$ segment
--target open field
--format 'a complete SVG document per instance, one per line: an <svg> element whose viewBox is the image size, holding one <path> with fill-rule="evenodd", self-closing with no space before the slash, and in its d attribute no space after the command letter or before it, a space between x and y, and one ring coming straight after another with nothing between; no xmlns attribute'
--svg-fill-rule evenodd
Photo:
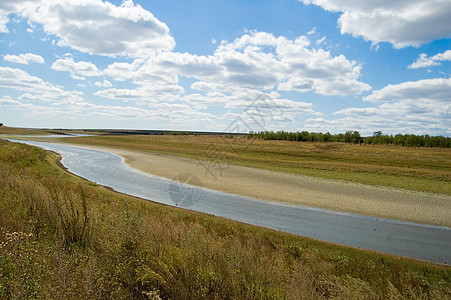
<svg viewBox="0 0 451 300"><path fill-rule="evenodd" d="M409 148L397 146L361 145L334 143L304 143L285 141L250 140L244 137L204 136L101 136L64 139L64 142L117 148L131 150L136 150L146 153L150 152L196 159L204 161L213 161L216 166L228 164L302 175L341 180L365 184L405 189L409 190L451 195L451 149L427 148Z"/></svg>
<svg viewBox="0 0 451 300"><path fill-rule="evenodd" d="M66 173L56 166L56 156L32 147L0 141L0 298L31 298L100 299L123 298L146 299L153 295L174 299L254 299L269 298L314 299L330 298L341 299L446 299L451 297L451 268L340 246L242 224L216 217L165 206L115 193Z"/></svg>

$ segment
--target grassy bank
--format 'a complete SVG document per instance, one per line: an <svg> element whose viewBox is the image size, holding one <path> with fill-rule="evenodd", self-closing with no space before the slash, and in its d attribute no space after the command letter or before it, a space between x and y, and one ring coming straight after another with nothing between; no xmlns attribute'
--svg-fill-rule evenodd
<svg viewBox="0 0 451 300"><path fill-rule="evenodd" d="M156 299L160 298L183 299L260 299L265 298L314 299L327 298L350 299L446 299L451 297L451 268L335 245L246 225L207 215L181 210L118 194L64 172L56 166L56 156L26 145L14 144L0 140L0 299L46 298L67 299Z"/></svg>
<svg viewBox="0 0 451 300"><path fill-rule="evenodd" d="M248 139L244 137L204 136L138 136L101 136L65 139L65 142L137 150L147 152L163 153L172 155L250 167L325 178L342 180L378 186L383 186L451 195L451 149L427 148L410 148L399 146L367 145L358 145L339 143L302 143L286 141L272 141Z"/></svg>

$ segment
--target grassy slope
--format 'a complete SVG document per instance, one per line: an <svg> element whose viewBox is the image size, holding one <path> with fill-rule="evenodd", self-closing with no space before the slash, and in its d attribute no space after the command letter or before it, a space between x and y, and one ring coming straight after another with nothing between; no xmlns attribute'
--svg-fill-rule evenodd
<svg viewBox="0 0 451 300"><path fill-rule="evenodd" d="M451 268L330 244L242 224L216 217L169 207L115 193L66 173L56 166L56 156L36 148L0 141L0 298L110 299L147 298L157 294L163 298L180 299L208 299L301 298L314 299L335 297L339 299L376 298L405 299L445 299L451 297Z"/></svg>
<svg viewBox="0 0 451 300"><path fill-rule="evenodd" d="M115 147L143 151L148 151L206 160L219 159L223 162L238 165L305 175L363 183L368 184L451 195L451 149L427 148L412 148L393 146L359 145L335 143L304 143L285 141L275 141L249 140L242 137L228 138L216 136L98 136L94 137L64 139L66 142Z"/></svg>

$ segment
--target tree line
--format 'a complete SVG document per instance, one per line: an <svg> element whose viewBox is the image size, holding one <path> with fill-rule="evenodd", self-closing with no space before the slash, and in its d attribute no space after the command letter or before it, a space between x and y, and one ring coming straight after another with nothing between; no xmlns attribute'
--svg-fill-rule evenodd
<svg viewBox="0 0 451 300"><path fill-rule="evenodd" d="M424 135L404 134L389 135L384 134L380 131L374 132L373 136L363 137L361 135L358 131L347 131L344 133L334 134L328 133L301 131L303 132L271 131L265 131L255 132L251 131L247 137L266 140L283 140L305 142L335 142L383 145L398 145L410 147L430 147L451 148L451 138L449 137Z"/></svg>

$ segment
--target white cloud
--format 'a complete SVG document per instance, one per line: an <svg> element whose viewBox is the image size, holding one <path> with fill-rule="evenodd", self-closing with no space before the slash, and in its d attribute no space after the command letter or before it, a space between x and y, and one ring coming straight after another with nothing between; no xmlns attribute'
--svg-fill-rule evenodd
<svg viewBox="0 0 451 300"><path fill-rule="evenodd" d="M402 48L408 46L418 46L436 39L451 37L451 2L440 0L408 0L386 1L374 0L360 1L338 0L298 0L306 4L314 4L322 7L326 10L334 12L342 12L338 22L342 33L348 33L354 36L360 36L374 44L381 42L388 42L393 44L395 48Z"/></svg>
<svg viewBox="0 0 451 300"><path fill-rule="evenodd" d="M333 57L330 52L322 49L310 49L308 40L304 37L300 37L293 42L284 38L279 38L277 52L284 67L284 81L279 85L279 89L287 91L293 90L301 92L306 92L312 90L319 94L326 95L348 95L359 94L372 88L368 84L357 81L360 76L361 66L354 61L350 61L343 55Z"/></svg>
<svg viewBox="0 0 451 300"><path fill-rule="evenodd" d="M110 83L108 80L104 80L103 82L96 82L93 84L94 86L103 87L109 88L112 87L111 81Z"/></svg>
<svg viewBox="0 0 451 300"><path fill-rule="evenodd" d="M94 95L110 99L121 100L126 102L131 101L137 102L139 104L150 105L154 105L160 102L169 102L174 101L179 99L184 90L181 86L168 84L164 85L155 84L151 85L141 86L137 88L133 89L121 89L113 88L97 91Z"/></svg>
<svg viewBox="0 0 451 300"><path fill-rule="evenodd" d="M250 31L230 43L224 41L215 43L218 49L211 55L205 56L171 52L175 44L166 25L157 20L152 14L129 1L118 7L99 0L64 1L44 0L22 9L22 17L29 18L31 26L39 23L56 45L70 47L86 53L113 56L125 55L135 59L131 62L116 62L101 70L90 61L75 61L71 54L55 61L51 66L52 70L69 72L72 79L83 80L87 77L108 76L117 81L130 81L118 88L114 88L108 79L85 84L106 88L95 92L95 96L127 102L133 102L150 108L141 115L165 117L171 114L173 109L179 109L179 120L187 120L186 111L200 117L204 116L197 110L219 105L232 111L240 109L252 102L262 90L266 90L285 111L285 115L279 118L279 122L291 122L299 116L322 115L315 111L312 103L283 99L275 90L306 92L311 91L325 95L347 95L358 94L372 87L359 81L361 66L342 55L333 56L330 52L312 47L306 35L293 40L275 36L269 33ZM105 116L115 114L105 111L100 107L84 102L80 92L66 91L61 87L53 85L20 70L16 69L9 74L11 80L0 77L0 86L25 92L15 100L21 103L44 101L54 106L63 101L77 107L77 111L89 111L94 114ZM188 77L196 81L190 86L195 92L187 93L179 83L179 77ZM120 118L126 118L129 111L122 114ZM317 46L323 42L324 38L319 40ZM40 27L34 26L35 32Z"/></svg>
<svg viewBox="0 0 451 300"><path fill-rule="evenodd" d="M210 91L205 94L196 93L183 95L180 100L190 104L195 108L202 109L212 106L221 106L227 109L238 110L247 108L251 105L261 107L268 106L267 101L265 103L264 99L260 99L262 94L260 91L253 89L238 89L225 93L214 91ZM276 92L271 92L266 94L269 98L271 102L271 106L275 108L277 111L276 115L290 116L293 118L308 115L322 115L313 109L313 104L311 103L280 98L280 94Z"/></svg>
<svg viewBox="0 0 451 300"><path fill-rule="evenodd" d="M451 79L446 79L439 78L410 82L406 82L396 85L389 85L380 90L374 92L370 95L364 98L364 100L378 103L383 102L375 107L356 108L352 107L336 111L335 115L345 117L332 120L326 120L323 118L313 118L306 120L307 129L315 131L324 131L343 132L351 129L360 131L366 134L370 134L374 131L379 130L389 134L404 133L409 133L441 135L445 129L450 135L449 124L451 117Z"/></svg>
<svg viewBox="0 0 451 300"><path fill-rule="evenodd" d="M127 101L136 101L140 103L154 104L154 101L160 101L169 102L177 100L185 91L179 84L179 73L175 72L171 66L177 62L166 61L166 55L171 55L169 51L147 60L137 59L130 63L116 62L108 66L103 72L103 74L111 77L117 81L125 81L129 80L138 87L131 89L132 88L118 89L113 88L96 92L95 95L106 98ZM173 54L175 58L179 54Z"/></svg>
<svg viewBox="0 0 451 300"><path fill-rule="evenodd" d="M70 73L72 78L79 80L85 80L84 76L88 77L99 76L103 73L98 69L96 65L90 62L83 61L75 62L73 58L67 57L69 58L59 59L52 64L51 69L58 71L66 71Z"/></svg>
<svg viewBox="0 0 451 300"><path fill-rule="evenodd" d="M175 74L200 80L190 87L202 91L216 91L227 92L238 89L247 89L270 90L276 88L286 91L297 91L302 92L313 91L325 95L347 95L358 94L371 88L369 85L358 81L360 74L361 66L341 55L333 57L328 51L312 49L308 40L304 35L294 40L290 40L284 37L275 37L271 34L263 32L250 32L230 43L222 42L212 56L199 56L183 53L166 52L154 57L138 68L148 70L147 74ZM137 67L121 64L122 71L131 70ZM120 76L124 76L121 71Z"/></svg>
<svg viewBox="0 0 451 300"><path fill-rule="evenodd" d="M380 90L374 91L369 96L363 97L364 101L377 102L409 101L420 101L427 100L444 103L451 103L451 78L446 79L444 78L438 78L434 79L428 79L416 81L410 81L395 85L389 85Z"/></svg>
<svg viewBox="0 0 451 300"><path fill-rule="evenodd" d="M135 59L132 63L119 62L115 62L111 64L103 71L105 75L107 75L113 78L117 81L124 81L135 78L134 77L136 72L141 68L142 64L142 60Z"/></svg>
<svg viewBox="0 0 451 300"><path fill-rule="evenodd" d="M42 124L51 121L53 125L55 120L78 120L84 116L83 111L86 107L80 106L81 102L67 103L64 105L44 105L47 103L38 103L40 104L22 102L25 100L17 99L15 100L8 96L0 98L0 107L5 108L8 113L13 115L15 120L19 115L21 119L19 125L26 126L26 122L31 120L38 121L38 124ZM13 124L13 121L9 122Z"/></svg>
<svg viewBox="0 0 451 300"><path fill-rule="evenodd" d="M1 1L0 4L0 33L8 33L9 31L6 25L9 21L9 14L16 13L20 12L23 8L29 5L33 5L32 1L26 0L19 0L9 1L5 0L7 1Z"/></svg>
<svg viewBox="0 0 451 300"><path fill-rule="evenodd" d="M360 75L361 66L341 55L333 57L328 51L312 49L307 38L302 36L293 41L282 37L275 37L271 34L263 32L250 32L230 43L221 42L214 54L207 56L194 55L187 53L163 52L146 60L137 59L130 63L118 62L109 65L102 73L118 81L131 80L137 87L133 89L113 88L97 91L94 95L106 98L154 106L156 102L167 102L182 101L200 110L219 105L227 109L244 108L264 90L268 91L275 100L280 102L293 119L297 116L318 115L311 103L282 99L274 90L307 92L312 91L325 95L347 95L358 94L372 87L357 80ZM187 77L198 80L191 84L192 92L186 93L179 83L179 77Z"/></svg>
<svg viewBox="0 0 451 300"><path fill-rule="evenodd" d="M122 5L118 6L99 0L81 0L77 1L65 0L44 0L29 5L22 11L22 15L35 23L41 24L46 32L57 37L59 46L67 46L85 53L112 56L148 57L161 50L171 50L175 45L174 39L170 34L167 26L156 18L148 11L144 9L139 5L134 5L131 0L124 1Z"/></svg>
<svg viewBox="0 0 451 300"><path fill-rule="evenodd" d="M311 35L312 35L316 33L316 27L313 28L306 34Z"/></svg>
<svg viewBox="0 0 451 300"><path fill-rule="evenodd" d="M107 90L102 90L95 93L94 94L94 95L106 98L113 99L118 99L126 101L133 100L137 100L141 99L143 95L136 89L105 89Z"/></svg>
<svg viewBox="0 0 451 300"><path fill-rule="evenodd" d="M28 64L29 62L33 62L43 64L44 62L44 58L38 55L30 53L25 53L27 54L12 55L8 54L3 57L4 60L7 61L15 63L24 64Z"/></svg>
<svg viewBox="0 0 451 300"><path fill-rule="evenodd" d="M2 96L4 97L0 98L0 104L4 106L15 106L19 104L20 102L17 101L12 99L10 96Z"/></svg>
<svg viewBox="0 0 451 300"><path fill-rule="evenodd" d="M440 53L430 57L423 53L419 55L419 58L415 62L408 66L409 69L414 69L428 67L441 65L441 62L446 61L451 61L451 50L448 50L443 53Z"/></svg>
<svg viewBox="0 0 451 300"><path fill-rule="evenodd" d="M326 39L326 38L324 35L323 37L317 40L316 43L317 46L321 45Z"/></svg>
<svg viewBox="0 0 451 300"><path fill-rule="evenodd" d="M23 100L45 102L52 102L59 105L76 102L83 102L82 93L77 91L66 91L62 88L43 81L41 78L33 76L22 70L6 67L0 67L0 86L18 91L22 91L27 92L19 97Z"/></svg>
<svg viewBox="0 0 451 300"><path fill-rule="evenodd" d="M211 106L221 106L232 109L243 108L258 96L262 90L268 90L273 98L282 101L288 112L299 115L316 114L311 103L282 99L274 90L307 92L312 91L325 95L347 95L358 94L372 87L357 80L360 75L361 66L341 55L333 57L328 51L312 49L307 38L302 36L293 41L282 37L275 37L271 34L263 32L250 32L230 43L221 42L214 54L207 56L194 55L187 53L164 52L145 60L136 58L132 63L116 62L108 66L102 73L118 81L131 81L137 88L111 88L95 92L95 96L124 101L134 101L141 104L154 105L156 101L170 102L182 101L198 109L205 109ZM179 77L187 77L198 80L191 84L192 92L187 92L179 85Z"/></svg>
<svg viewBox="0 0 451 300"><path fill-rule="evenodd" d="M43 123L52 120L51 124L58 124L53 122L73 120L79 121L86 117L90 118L103 119L99 126L105 121L114 121L114 125L121 124L130 124L130 121L139 120L140 127L144 124L152 123L154 128L158 128L164 122L165 129L169 129L173 126L179 129L181 125L186 130L190 130L198 129L199 124L209 121L213 127L218 125L217 121L221 119L213 114L206 112L201 112L196 110L185 104L175 104L160 102L155 102L150 108L142 108L133 106L101 105L88 103L74 99L65 101L63 104L56 102L48 102L30 103L28 97L33 97L36 95L25 94L15 100L10 96L4 96L0 97L0 111L4 108L6 112L10 113L14 112L14 116L21 115L26 120L34 120L41 119ZM29 81L37 81L35 85L42 84L42 81L34 79ZM23 73L15 77L27 77ZM127 123L117 123L122 121L127 121ZM24 122L19 124L26 126ZM75 123L79 127L80 123ZM0 81L1 84L5 83Z"/></svg>
<svg viewBox="0 0 451 300"><path fill-rule="evenodd" d="M197 81L192 84L190 88L194 90L200 91L203 92L216 92L220 91L223 92L230 93L237 89L234 88L234 87L222 84L209 82L203 81Z"/></svg>

